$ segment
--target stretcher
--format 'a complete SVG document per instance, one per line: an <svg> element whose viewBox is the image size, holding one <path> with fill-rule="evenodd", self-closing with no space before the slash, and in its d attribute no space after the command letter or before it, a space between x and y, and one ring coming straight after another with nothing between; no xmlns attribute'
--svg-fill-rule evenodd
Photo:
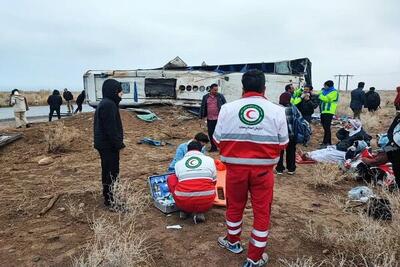
<svg viewBox="0 0 400 267"><path fill-rule="evenodd" d="M217 170L217 179L215 187L216 191L216 196L214 200L214 205L219 206L226 206L226 191L225 186L226 172L226 168L224 164L219 160L215 160L215 162Z"/></svg>

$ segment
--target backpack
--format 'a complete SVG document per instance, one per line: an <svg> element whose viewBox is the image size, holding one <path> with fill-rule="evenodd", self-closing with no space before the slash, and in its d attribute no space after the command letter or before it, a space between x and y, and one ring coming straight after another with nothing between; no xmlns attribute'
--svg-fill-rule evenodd
<svg viewBox="0 0 400 267"><path fill-rule="evenodd" d="M400 147L400 123L398 123L395 127L393 131L393 140L395 144L399 147Z"/></svg>
<svg viewBox="0 0 400 267"><path fill-rule="evenodd" d="M312 133L311 128L308 122L303 118L301 114L296 107L292 105L293 121L293 133L296 144L306 144L310 139Z"/></svg>

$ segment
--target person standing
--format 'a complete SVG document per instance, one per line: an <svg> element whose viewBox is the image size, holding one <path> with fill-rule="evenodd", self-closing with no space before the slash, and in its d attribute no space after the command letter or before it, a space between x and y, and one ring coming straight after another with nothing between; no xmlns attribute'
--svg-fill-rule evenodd
<svg viewBox="0 0 400 267"><path fill-rule="evenodd" d="M76 114L78 111L81 112L82 112L82 106L85 99L85 91L83 90L78 96L76 100L77 108L74 113Z"/></svg>
<svg viewBox="0 0 400 267"><path fill-rule="evenodd" d="M350 108L352 109L354 116L352 117L359 119L360 119L360 115L362 111L362 109L365 103L365 94L363 90L365 85L365 83L363 82L359 82L357 88L351 91L351 95Z"/></svg>
<svg viewBox="0 0 400 267"><path fill-rule="evenodd" d="M397 93L394 103L395 108L397 112L400 112L400 86L398 86L397 89L396 87Z"/></svg>
<svg viewBox="0 0 400 267"><path fill-rule="evenodd" d="M292 84L287 84L285 87L285 92L281 94L279 98L279 102L285 102L285 104L288 100L290 102L293 96L294 92L294 88Z"/></svg>
<svg viewBox="0 0 400 267"><path fill-rule="evenodd" d="M370 112L375 112L380 106L381 98L380 100L380 95L375 91L375 87L370 87L369 91L365 94L366 103L365 107L369 109L367 110Z"/></svg>
<svg viewBox="0 0 400 267"><path fill-rule="evenodd" d="M28 121L26 117L26 113L29 109L29 107L26 98L22 95L20 93L18 89L13 89L11 93L10 100L10 105L13 106L16 124L16 128L22 128L22 125L25 125L27 129L28 128L30 127L30 123Z"/></svg>
<svg viewBox="0 0 400 267"><path fill-rule="evenodd" d="M74 109L73 106L72 102L73 100L73 94L66 88L65 88L63 93L63 97L64 99L67 103L68 113L72 113Z"/></svg>
<svg viewBox="0 0 400 267"><path fill-rule="evenodd" d="M397 139L400 134L399 132L395 131L396 130L397 130L400 124L400 113L398 113L391 124L387 132L387 136L389 140L388 144L384 149L388 158L388 159L392 164L392 168L394 173L397 189L400 189L400 144L398 139ZM397 135L397 138L395 138L395 135Z"/></svg>
<svg viewBox="0 0 400 267"><path fill-rule="evenodd" d="M181 160L178 161L175 166L176 172L170 175L167 180L168 186L177 206L181 210L179 218L186 219L188 214L192 214L194 223L204 222L205 218L204 213L208 211L213 205L216 193L215 187L217 175L216 167L213 158L206 156L201 152L203 145L197 141L191 141L188 145L188 151Z"/></svg>
<svg viewBox="0 0 400 267"><path fill-rule="evenodd" d="M339 95L338 91L334 87L334 81L329 80L324 83L324 86L319 94L319 98L321 102L321 123L324 130L324 135L322 143L320 148L324 148L332 144L331 137L331 124L333 117L336 113L336 111L339 99Z"/></svg>
<svg viewBox="0 0 400 267"><path fill-rule="evenodd" d="M242 219L248 196L248 192L250 192L254 216L253 228L248 249L247 259L243 266L263 266L268 262L268 256L264 253L267 243L269 231L270 214L273 194L274 180L273 168L279 160L281 151L285 148L288 142L288 130L284 108L272 103L264 97L265 91L265 74L258 70L251 70L242 75L243 93L242 98L222 106L213 137L220 150L221 159L226 165L226 187L227 209L226 213L227 235L218 239L218 244L233 253L240 253L244 250L241 244Z"/></svg>
<svg viewBox="0 0 400 267"><path fill-rule="evenodd" d="M211 141L211 147L210 152L214 152L218 150L216 145L212 138L217 123L218 117L220 111L222 106L226 103L225 97L220 93L218 93L218 85L213 83L210 87L210 92L203 96L201 104L200 113L200 119L207 117L207 125L209 138Z"/></svg>
<svg viewBox="0 0 400 267"><path fill-rule="evenodd" d="M62 97L60 96L60 92L57 90L53 90L53 91L52 95L49 96L47 100L48 105L50 106L49 121L50 123L52 120L52 118L54 113L55 110L58 118L59 119L61 119L60 109L62 104Z"/></svg>
<svg viewBox="0 0 400 267"><path fill-rule="evenodd" d="M104 203L105 207L111 207L114 202L113 192L112 191L113 185L119 178L119 153L125 146L123 142L123 128L119 111L119 103L123 94L122 91L121 83L113 79L107 79L102 86L102 92L103 98L97 106L94 116L94 147L100 154L102 173L102 180Z"/></svg>
<svg viewBox="0 0 400 267"><path fill-rule="evenodd" d="M289 101L286 99L282 99L282 101L278 103L284 107L285 107L286 121L287 121L289 138L289 142L285 150L282 150L280 154L280 158L278 163L275 169L277 174L282 175L285 169L284 162L284 155L286 150L286 166L288 171L287 174L291 175L295 175L296 165L295 159L296 157L296 142L294 132L294 121L295 111L298 115L299 110ZM300 104L303 103L304 99L303 100ZM311 114L310 117L311 119Z"/></svg>
<svg viewBox="0 0 400 267"><path fill-rule="evenodd" d="M306 85L302 93L299 97L292 99L291 102L293 104L297 107L303 117L307 122L311 123L312 115L314 113L314 109L319 106L319 100L315 99L315 95L312 94L312 89L314 88L310 85Z"/></svg>

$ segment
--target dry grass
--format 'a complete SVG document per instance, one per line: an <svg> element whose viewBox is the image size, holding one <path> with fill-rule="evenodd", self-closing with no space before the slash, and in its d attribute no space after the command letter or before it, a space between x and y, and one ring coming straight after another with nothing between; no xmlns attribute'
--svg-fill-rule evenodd
<svg viewBox="0 0 400 267"><path fill-rule="evenodd" d="M118 214L116 219L110 216L94 219L91 224L91 228L94 233L94 238L80 257L73 260L73 266L78 267L118 266L122 267L139 266L149 266L154 265L152 254L156 250L149 242L147 234L141 230L137 223L138 217L142 215L148 206L148 196L142 191L135 191L134 185L125 179L114 185L114 194L115 200L114 205L118 211L124 211Z"/></svg>
<svg viewBox="0 0 400 267"><path fill-rule="evenodd" d="M73 141L79 136L79 132L77 129L69 127L65 127L64 123L62 122L57 122L55 126L49 129L49 130L45 135L45 140L47 148L47 152L50 153L60 153L68 151Z"/></svg>
<svg viewBox="0 0 400 267"><path fill-rule="evenodd" d="M378 193L390 201L393 217L392 222L385 222L371 219L362 212L356 215L350 216L346 222L340 227L329 227L322 225L317 225L311 221L307 224L303 233L308 239L314 242L322 244L326 247L331 248L334 252L322 266L380 266L384 267L395 266L400 262L400 195L392 195L385 192ZM315 262L309 260L310 264ZM300 265L290 265L294 267ZM312 265L303 265L306 266L314 266Z"/></svg>
<svg viewBox="0 0 400 267"><path fill-rule="evenodd" d="M303 257L304 258L298 258L294 260L280 259L281 266L288 267L319 267L324 265L324 262L320 262L320 263L314 261L312 257L307 258Z"/></svg>
<svg viewBox="0 0 400 267"><path fill-rule="evenodd" d="M50 94L52 94L52 91L48 90L42 90L38 91L20 91L20 93L26 97L29 106L38 106L47 105L47 99ZM10 93L11 92L0 92L0 107L9 107ZM76 97L81 93L79 92L72 92L74 96L75 101ZM62 91L60 88L60 92L62 95Z"/></svg>
<svg viewBox="0 0 400 267"><path fill-rule="evenodd" d="M305 181L309 184L318 189L325 188L331 188L341 181L347 178L347 175L342 172L336 164L326 163L319 163L314 165L309 174L306 178Z"/></svg>
<svg viewBox="0 0 400 267"><path fill-rule="evenodd" d="M83 207L84 209L84 203L80 203L78 204L73 201L69 198L68 199L66 205L66 209L68 213L71 217L75 219L79 219L84 212Z"/></svg>

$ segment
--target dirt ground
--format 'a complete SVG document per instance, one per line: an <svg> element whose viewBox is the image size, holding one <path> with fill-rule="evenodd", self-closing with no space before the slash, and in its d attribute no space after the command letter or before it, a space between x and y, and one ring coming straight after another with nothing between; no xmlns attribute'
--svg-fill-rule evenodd
<svg viewBox="0 0 400 267"><path fill-rule="evenodd" d="M100 162L98 154L93 148L92 131L93 113L85 113L63 120L67 129L75 128L81 135L72 143L69 151L56 155L47 154L44 135L55 123L36 123L32 128L20 130L24 134L24 138L0 149L0 207L0 266L69 266L73 257L79 256L93 236L88 220L102 216L118 216L102 208L102 200L100 188ZM310 220L333 226L343 224L349 214L343 212L331 200L332 195L346 196L348 191L356 182L348 181L330 190L320 191L303 182L313 165L299 165L295 176L283 175L276 177L269 246L267 250L270 257L270 266L281 266L279 259L293 259L304 256L311 256L324 259L323 246L310 242L300 232ZM164 173L175 152L175 146L190 139L195 133L206 130L204 122L197 119L192 119L190 114L178 107L161 106L151 108L162 120L151 123L143 122L127 111L121 111L124 126L126 147L121 154L121 177L135 183L139 189L147 189L147 176ZM138 218L141 228L160 251L154 257L156 266L240 266L247 255L233 255L217 246L217 237L225 234L224 217L224 208L214 208L206 214L207 220L205 224L194 225L191 220L181 221L176 214L166 216L151 206L146 212L143 218ZM245 210L243 240L247 244L253 217L250 204ZM136 142L144 137L149 137L170 142L174 146L153 147ZM315 124L311 146L302 150L308 151L318 146L321 139L321 127ZM61 195L51 210L41 216L39 214L53 196L57 194ZM48 165L39 165L37 161L46 156L51 156L55 161ZM167 230L166 225L180 224L184 227L180 230ZM70 206L79 206L85 211L81 214L75 214ZM4 131L15 132L15 129L8 128ZM387 129L387 125L382 125L382 130Z"/></svg>

